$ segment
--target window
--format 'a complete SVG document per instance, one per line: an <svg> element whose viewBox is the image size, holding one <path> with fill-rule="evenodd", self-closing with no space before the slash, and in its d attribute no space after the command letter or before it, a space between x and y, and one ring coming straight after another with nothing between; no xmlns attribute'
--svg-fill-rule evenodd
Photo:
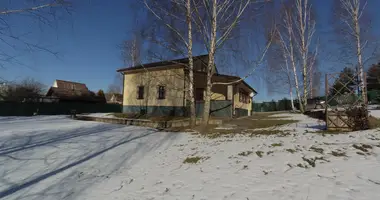
<svg viewBox="0 0 380 200"><path fill-rule="evenodd" d="M250 98L249 96L245 91L241 90L239 92L239 102L248 103L250 103Z"/></svg>
<svg viewBox="0 0 380 200"><path fill-rule="evenodd" d="M158 99L165 99L165 95L166 91L165 90L165 86L158 86Z"/></svg>
<svg viewBox="0 0 380 200"><path fill-rule="evenodd" d="M137 99L144 99L144 86L138 86L137 91Z"/></svg>
<svg viewBox="0 0 380 200"><path fill-rule="evenodd" d="M203 101L204 99L204 89L202 88L196 88L195 97L196 101Z"/></svg>

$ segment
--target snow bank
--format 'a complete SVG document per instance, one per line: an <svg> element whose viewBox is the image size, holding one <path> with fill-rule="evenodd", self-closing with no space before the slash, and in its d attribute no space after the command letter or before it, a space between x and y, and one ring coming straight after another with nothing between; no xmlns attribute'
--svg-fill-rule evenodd
<svg viewBox="0 0 380 200"><path fill-rule="evenodd" d="M380 199L380 195L377 191L380 183L380 156L380 136L378 132L371 130L347 134L327 135L311 133L318 121L301 115L287 115L289 118L302 120L298 123L279 127L290 134L251 137L240 136L211 139L185 133L164 133L146 128L89 122L75 121L65 118L48 120L34 119L20 119L7 122L0 119L0 172L3 176L0 180L0 198L11 199L132 199L140 200L203 199L250 199L307 199L311 200L328 199L334 200L359 199ZM198 164L183 164L185 158L197 156L202 158Z"/></svg>

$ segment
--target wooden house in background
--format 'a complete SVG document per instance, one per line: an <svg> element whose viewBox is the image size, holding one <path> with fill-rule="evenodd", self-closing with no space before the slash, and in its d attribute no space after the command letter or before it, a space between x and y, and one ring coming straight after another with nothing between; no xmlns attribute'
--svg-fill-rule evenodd
<svg viewBox="0 0 380 200"><path fill-rule="evenodd" d="M52 87L50 87L46 95L48 97L53 97L58 98L60 102L77 102L98 103L106 103L106 100L104 96L96 96L94 92L90 91L85 84L76 82L61 80L55 80Z"/></svg>

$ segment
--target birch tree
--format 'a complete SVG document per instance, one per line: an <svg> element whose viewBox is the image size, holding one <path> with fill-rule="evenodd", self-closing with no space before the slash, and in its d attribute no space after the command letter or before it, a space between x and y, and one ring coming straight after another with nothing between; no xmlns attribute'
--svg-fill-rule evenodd
<svg viewBox="0 0 380 200"><path fill-rule="evenodd" d="M302 103L301 93L300 89L299 80L299 75L300 75L299 71L297 54L296 49L297 51L297 46L295 30L295 8L292 1L284 1L280 7L279 16L276 23L275 36L274 43L278 45L280 49L280 56L283 60L287 67L285 68L287 72L289 72L289 81L292 80L293 84L291 84L292 89L289 89L289 93L291 93L294 87L296 94L301 112L304 112L304 107ZM280 68L282 71L284 68Z"/></svg>
<svg viewBox="0 0 380 200"><path fill-rule="evenodd" d="M367 96L366 92L366 88L364 74L364 63L370 59L373 54L377 51L377 47L372 48L373 52L369 54L368 50L372 47L370 47L370 41L368 38L368 33L370 33L371 26L369 22L371 21L366 10L367 6L367 0L338 0L340 1L335 3L338 14L344 28L341 28L338 36L343 37L351 44L348 48L352 50L355 55L357 62L356 63L358 73L359 85L362 95L365 101ZM364 55L366 51L368 56L365 59Z"/></svg>
<svg viewBox="0 0 380 200"><path fill-rule="evenodd" d="M239 28L239 25L242 21L250 8L254 11L258 8L254 6L265 2L267 1L259 1L243 0L239 1L231 0L220 1L216 0L205 0L195 7L196 18L195 23L204 43L208 53L208 58L209 58L206 69L206 84L204 106L202 121L202 125L206 125L208 123L210 114L211 90L213 85L231 85L242 81L253 74L255 67L252 67L252 69L240 79L230 82L212 82L212 78L215 72L214 70L215 64L215 57L218 50L222 48L225 43L229 40L233 41L232 36L234 31ZM266 43L265 47L259 57L258 63L262 62L271 43L271 40Z"/></svg>
<svg viewBox="0 0 380 200"><path fill-rule="evenodd" d="M162 23L164 27L166 27L170 34L172 41L166 41L163 43L170 43L166 45L161 42L157 42L161 45L167 48L171 51L181 54L187 54L188 59L188 63L185 67L188 73L188 77L184 77L187 81L188 87L187 89L188 99L190 103L190 124L193 128L196 124L196 112L195 108L194 87L194 71L193 48L193 11L194 13L193 5L197 2L190 0L174 0L170 1L171 5L180 10L176 12L172 9L168 5L162 4L162 1L150 0L144 0L143 2L146 8L152 13L154 17ZM175 20L186 24L185 29L181 26L177 26L172 22ZM183 49L178 43L182 44L186 50ZM185 15L179 14L184 11Z"/></svg>
<svg viewBox="0 0 380 200"><path fill-rule="evenodd" d="M303 92L301 112L304 112L307 104L308 92L308 87L309 83L308 78L308 73L312 67L307 64L312 64L312 62L308 62L309 60L309 55L311 51L311 46L314 38L313 38L315 31L315 27L316 23L312 16L312 7L308 0L295 0L295 8L296 12L295 17L295 34L298 39L297 41L296 39L298 52L300 56L301 67L302 71L302 76Z"/></svg>
<svg viewBox="0 0 380 200"><path fill-rule="evenodd" d="M227 41L233 41L232 37L242 21L242 19L248 15L246 11L251 7L253 12L258 6L253 6L267 1L260 1L244 0L240 1L230 0L223 1L213 0L172 0L171 3L176 5L181 8L185 8L186 19L181 15L177 15L176 12L166 10L169 6L163 5L166 1L155 2L154 0L143 0L144 4L148 11L154 15L173 36L176 40L175 45L170 44L164 45L168 49L178 52L182 55L185 51L180 46L186 47L187 57L192 58L192 48L194 44L203 47L208 54L208 60L206 64L206 84L204 100L203 124L207 124L209 119L210 112L211 90L213 85L231 85L242 81L253 74L254 70L251 70L238 80L230 82L212 82L212 78L215 73L215 63L217 51L223 48ZM265 47L259 55L257 64L263 61L270 42L266 42ZM171 22L172 18L186 25L186 33ZM190 94L191 98L192 100L194 96ZM189 64L193 62L189 59ZM187 68L192 69L192 65ZM194 90L189 90L190 93Z"/></svg>

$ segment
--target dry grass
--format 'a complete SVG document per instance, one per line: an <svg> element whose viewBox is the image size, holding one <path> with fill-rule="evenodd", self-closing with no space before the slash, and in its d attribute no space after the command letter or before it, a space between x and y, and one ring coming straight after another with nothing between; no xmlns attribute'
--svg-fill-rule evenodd
<svg viewBox="0 0 380 200"><path fill-rule="evenodd" d="M371 129L373 129L380 128L380 119L376 118L372 116L370 116L368 117L369 123L370 130Z"/></svg>
<svg viewBox="0 0 380 200"><path fill-rule="evenodd" d="M210 138L217 138L222 136L227 137L232 137L237 134L241 134L251 136L251 137L259 135L274 135L278 134L284 136L289 135L289 131L276 130L276 127L279 126L299 122L295 120L285 119L277 119L270 116L276 114L279 112L273 113L256 113L252 116L243 118L235 119L224 119L222 126L208 124L207 126L197 126L193 128L187 127L179 127L166 129L166 131L179 132L194 131ZM268 127L273 127L273 129L265 130L256 130L259 129L270 128Z"/></svg>
<svg viewBox="0 0 380 200"><path fill-rule="evenodd" d="M137 119L145 119L153 121L164 121L179 120L188 119L187 117L177 116L156 116L144 115L133 113L114 113L113 115L118 118L122 118Z"/></svg>
<svg viewBox="0 0 380 200"><path fill-rule="evenodd" d="M196 156L194 157L188 157L182 162L185 163L191 164L195 164L197 163L201 160L208 159L205 157Z"/></svg>
<svg viewBox="0 0 380 200"><path fill-rule="evenodd" d="M237 155L242 156L247 156L253 153L252 151L243 151L245 152L241 152Z"/></svg>

